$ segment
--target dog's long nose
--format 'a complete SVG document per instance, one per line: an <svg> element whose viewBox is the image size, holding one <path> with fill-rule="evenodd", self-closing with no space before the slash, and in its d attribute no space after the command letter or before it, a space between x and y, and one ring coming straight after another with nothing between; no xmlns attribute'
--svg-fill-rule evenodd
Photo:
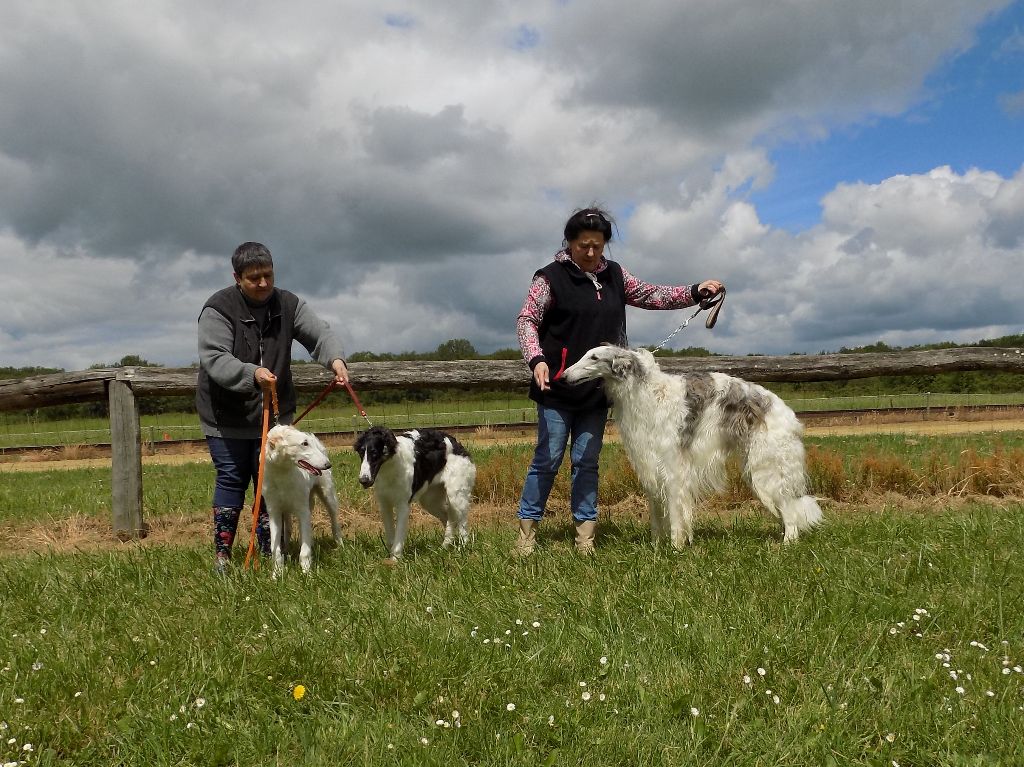
<svg viewBox="0 0 1024 767"><path fill-rule="evenodd" d="M329 470L332 468L332 464L328 461L327 461L325 466L324 466L323 470Z"/></svg>

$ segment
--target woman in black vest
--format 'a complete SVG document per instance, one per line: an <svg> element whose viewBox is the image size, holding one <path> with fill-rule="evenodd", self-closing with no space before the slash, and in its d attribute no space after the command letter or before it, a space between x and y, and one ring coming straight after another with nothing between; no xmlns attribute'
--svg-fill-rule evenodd
<svg viewBox="0 0 1024 767"><path fill-rule="evenodd" d="M248 485L256 483L260 456L263 402L272 382L278 391L279 423L290 424L295 415L296 397L290 370L292 340L298 340L314 358L334 373L336 383L343 384L349 379L341 344L328 326L295 294L275 287L272 253L261 243L247 242L238 247L231 258L235 284L216 292L205 304L199 318L198 346L200 364L195 402L216 472L213 508L215 571L226 572ZM262 506L257 531L261 554L269 554L269 530L266 509Z"/></svg>
<svg viewBox="0 0 1024 767"><path fill-rule="evenodd" d="M597 513L598 463L609 405L599 380L571 387L560 378L565 369L579 360L586 351L605 342L626 346L625 305L648 309L676 309L691 306L724 288L717 279L684 286L651 285L637 279L617 263L604 258L604 247L612 238L612 218L604 211L593 206L575 212L565 224L563 248L550 264L536 272L516 324L523 355L533 373L530 396L538 406L538 435L534 456L526 478L519 506L520 533L515 547L523 557L533 553L538 524L567 445L571 442L571 507L576 529L575 546L581 555L593 555Z"/></svg>

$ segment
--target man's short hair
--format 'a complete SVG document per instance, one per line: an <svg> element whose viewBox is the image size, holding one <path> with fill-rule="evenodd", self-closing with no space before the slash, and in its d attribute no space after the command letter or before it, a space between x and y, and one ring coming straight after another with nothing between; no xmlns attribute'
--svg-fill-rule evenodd
<svg viewBox="0 0 1024 767"><path fill-rule="evenodd" d="M233 253L231 260L233 272L242 277L247 270L257 267L273 267L272 255L266 246L257 242L245 242L238 246Z"/></svg>

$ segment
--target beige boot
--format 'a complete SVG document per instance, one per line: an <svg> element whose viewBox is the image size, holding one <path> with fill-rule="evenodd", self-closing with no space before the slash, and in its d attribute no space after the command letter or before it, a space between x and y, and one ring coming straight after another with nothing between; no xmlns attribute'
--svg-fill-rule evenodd
<svg viewBox="0 0 1024 767"><path fill-rule="evenodd" d="M536 520L520 519L520 532L514 546L515 552L522 557L527 557L534 553L538 523Z"/></svg>
<svg viewBox="0 0 1024 767"><path fill-rule="evenodd" d="M595 555L595 545L594 541L597 523L595 519L590 521L576 522L576 531L575 544L578 554L586 557Z"/></svg>

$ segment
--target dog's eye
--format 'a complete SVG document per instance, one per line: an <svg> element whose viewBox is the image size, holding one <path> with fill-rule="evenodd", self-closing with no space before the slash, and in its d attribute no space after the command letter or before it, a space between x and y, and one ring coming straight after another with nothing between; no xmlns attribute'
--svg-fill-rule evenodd
<svg viewBox="0 0 1024 767"><path fill-rule="evenodd" d="M308 440L304 440L302 443L302 446L305 447L309 445L309 444Z"/></svg>

